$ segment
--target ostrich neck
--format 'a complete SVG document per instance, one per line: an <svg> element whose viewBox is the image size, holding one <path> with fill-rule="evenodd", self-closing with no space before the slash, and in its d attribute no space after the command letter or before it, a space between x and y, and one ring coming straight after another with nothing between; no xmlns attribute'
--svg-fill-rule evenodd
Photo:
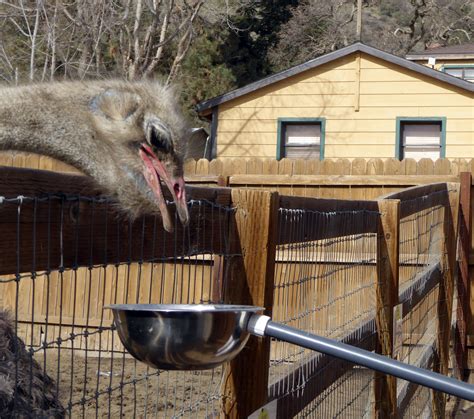
<svg viewBox="0 0 474 419"><path fill-rule="evenodd" d="M68 104L61 104L60 99L53 97L51 101L43 99L43 103L38 104L33 95L25 93L25 89L19 89L20 95L14 95L15 89L8 89L6 94L0 91L0 150L13 150L36 153L48 156L70 164L90 176L107 181L116 174L107 173L106 167L111 168L110 147L96 139L92 128L84 119L86 113L69 108Z"/></svg>

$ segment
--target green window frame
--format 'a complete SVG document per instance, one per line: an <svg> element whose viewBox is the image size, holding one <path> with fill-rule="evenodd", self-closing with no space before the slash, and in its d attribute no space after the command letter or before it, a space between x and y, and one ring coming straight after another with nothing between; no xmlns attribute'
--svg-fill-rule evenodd
<svg viewBox="0 0 474 419"><path fill-rule="evenodd" d="M446 131L447 117L396 117L396 142L395 157L400 160L404 159L403 144L402 134L403 132L403 127L405 123L440 123L440 158L445 158L446 154Z"/></svg>
<svg viewBox="0 0 474 419"><path fill-rule="evenodd" d="M325 135L326 119L321 117L315 118L294 118L282 117L277 120L278 124L277 131L277 144L276 159L280 160L285 157L285 130L288 125L320 125L320 149L319 160L324 160L325 139Z"/></svg>
<svg viewBox="0 0 474 419"><path fill-rule="evenodd" d="M453 69L458 70L462 70L462 74L460 78L467 81L474 82L474 76L466 78L465 73L465 69L470 69L474 70L474 65L470 64L466 64L462 65L461 64L455 65L446 64L441 66L440 70L446 74L446 70ZM457 77L459 76L455 76L453 77Z"/></svg>

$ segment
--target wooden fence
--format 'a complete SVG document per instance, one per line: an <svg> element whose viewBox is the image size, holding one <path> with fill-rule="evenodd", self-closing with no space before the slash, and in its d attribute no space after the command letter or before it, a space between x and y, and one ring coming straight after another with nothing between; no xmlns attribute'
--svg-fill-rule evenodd
<svg viewBox="0 0 474 419"><path fill-rule="evenodd" d="M380 222L375 228L382 243L377 246L377 314L375 322L378 327L377 339L367 347L392 356L393 322L393 306L404 302L398 284L397 226L404 215L402 202L427 193L427 189L419 188L396 194L409 186L438 182L457 182L460 177L459 170L471 167L469 162L421 162L413 168L413 162L352 161L349 174L347 162L283 162L233 162L230 169L222 162L190 162L186 164L188 181L197 185L227 185L233 188L196 188L191 197L236 207L233 241L227 249L243 256L235 259L226 269L231 271L233 285L225 296L226 302L264 306L269 314L278 309L273 302L276 250L282 243L275 230L279 208L301 208L322 211L334 211L334 203L320 198L338 198L337 209L356 210L371 208L381 212ZM225 417L245 417L268 400L270 345L269 341L252 338L246 350L228 366L224 382ZM3 274L18 275L18 247L23 254L31 253L31 223L45 224L62 213L68 215L60 233L57 225L52 225L53 236L69 240L77 229L77 219L87 220L90 215L87 208L61 208L52 206L47 214L22 213L26 222L23 231L12 230L18 215L13 209L1 217L1 231L9 235L0 248L0 269ZM21 257L22 271L49 269L56 266L103 264L103 255L95 257L90 249L104 249L103 236L113 243L117 234L123 237L140 237L136 232L144 227L139 221L131 227L124 224L120 232L101 231L102 224L94 225L96 235L79 234L84 240L73 260L59 248L59 240L48 250L35 248L35 267L30 266L27 257ZM85 193L92 189L87 179L34 172L24 172L2 169L0 196L32 195L39 193ZM0 297L0 305L12 307L19 291L27 303L19 313L26 325L34 317L40 326L45 323L45 294L36 293L36 303L31 298L31 284L20 290L13 280L7 292ZM117 278L133 277L129 269L153 270L153 265L135 265L131 262L144 260L138 249L148 249L153 237L145 236L146 246L132 243L129 248L112 247L106 258L110 261L125 261L129 264ZM393 412L397 405L393 380L378 376L376 383L374 406L380 412ZM68 167L47 159L21 155L3 157L2 163L21 166L46 167L60 171L70 171ZM88 312L79 326L101 325L105 320L101 304L88 301L98 315ZM454 187L454 192L445 192L443 205L450 208L451 224L456 225L457 206L455 196L458 190ZM210 271L220 259L212 258L201 265L206 271L202 277L209 281L208 293L213 294L211 283L219 278ZM105 287L119 287L121 279L109 284L100 281L100 268L89 283L96 287L95 295ZM292 393L280 398L281 406L302 406L301 394ZM165 247L159 251L172 257L200 244L190 241L182 248ZM146 302L164 298L141 291L136 286L129 289L130 295L139 295L139 301ZM464 204L464 242L468 241L471 222L469 204ZM432 280L430 284L440 282L447 291L452 290L452 279L441 275ZM436 345L442 352L441 372L446 372L446 339ZM453 273L453 247L445 251L449 261L441 261L443 273L449 265ZM465 307L469 294L465 275L461 302ZM464 336L469 329L470 312L461 310L465 320ZM56 319L62 326L69 320L66 312ZM192 290L197 299L211 299L197 290ZM303 395L308 402L313 395L310 385ZM464 177L464 190L470 190L470 178ZM224 253L223 249L214 246L211 252L217 255ZM374 200L378 195L392 193L386 200ZM433 173L406 173L419 171L427 166ZM388 167L401 171L404 166L404 173L388 173ZM449 306L439 308L447 311L443 318L449 320ZM211 235L213 230L208 227L199 233ZM438 398L436 409L441 410L444 402ZM247 172L241 175L236 168L245 166ZM69 319L77 322L80 317L73 313ZM381 167L382 174L367 173ZM206 236L206 243L213 243L212 236ZM152 289L149 283L144 282L143 289ZM42 311L32 315L33 306ZM282 194L300 195L290 199ZM323 387L332 384L329 376ZM321 391L321 382L312 389ZM421 208L411 207L408 211L415 212ZM180 281L185 283L187 274L183 274ZM52 321L55 314L49 313L48 321ZM406 301L403 310L411 311ZM40 227L37 234L47 234ZM390 394L389 402L385 401L385 394ZM85 289L80 292L84 295L91 293ZM349 334L346 341L355 342ZM313 169L309 174L297 173ZM256 176L256 172L272 176ZM358 166L361 173L352 173ZM23 241L18 245L18 233ZM281 172L285 166L290 173ZM331 169L337 173L324 174ZM414 394L412 389L403 394ZM449 337L449 332L439 334ZM122 293L123 301L128 297Z"/></svg>
<svg viewBox="0 0 474 419"><path fill-rule="evenodd" d="M413 186L439 182L462 182L460 223L462 244L459 248L461 256L459 260L459 289L462 294L458 306L458 319L463 319L463 323L459 324L456 332L460 337L460 342L465 342L457 354L465 359L462 365L474 369L474 300L469 296L474 295L474 247L472 207L474 203L473 183L474 159L422 159L418 161L411 159L400 161L396 159L326 159L322 161L310 160L283 159L279 161L271 159L240 159L193 160L186 163L186 175L191 176L220 176L222 184L234 187L258 187L288 195L295 195L319 198L356 199L369 200Z"/></svg>
<svg viewBox="0 0 474 419"><path fill-rule="evenodd" d="M406 321L401 332L404 346L424 348L425 352L417 356L419 366L447 373L454 280L452 273L454 269L456 247L455 243L459 194L459 184L435 184L416 187L392 194L376 201L331 200L279 196L279 209L288 208L335 215L349 211L354 213L354 222L348 225L335 219L330 230L321 235L320 231L310 229L304 218L297 221L307 226L289 236L281 234L267 244L270 249L289 243L295 246L320 240L349 237L360 234L376 234L377 242L373 268L365 269L366 277L358 280L359 284L373 276L376 299L375 317L359 317L359 322L351 325L351 330L339 337L342 341L369 350L373 350L388 356L394 356L395 331L393 327L395 306L401 306L401 321L410 317L409 326ZM351 370L352 365L317 354L309 357L298 363L290 373L270 386L270 399L277 399L276 412L278 418L292 417L298 414ZM378 417L394 417L405 414L413 402L418 386L408 383L397 387L395 378L376 374L375 379L374 398L370 401L373 406L373 413ZM438 318L438 331L432 336L418 326L425 321L420 305L426 298L437 298L437 310L433 315ZM350 296L338 310L349 312L347 317L340 312L341 323L352 316L350 300L355 289L339 286L336 281L333 285L338 299ZM425 226L431 237L422 231L420 218L426 213L430 214L436 208L441 211L442 224L435 222ZM379 211L378 223L369 224L357 222L355 213L359 211ZM433 411L440 417L444 416L445 400L441 395L433 395ZM338 263L344 266L344 276L350 276L349 270L355 259L349 260L347 255L339 254ZM296 319L308 307L290 306L290 318ZM302 376L306 376L304 391L298 391L293 384ZM278 303L286 298L275 298L272 308L274 318L281 308ZM241 364L239 358L234 362L236 371L244 371L246 360ZM334 404L344 404L344 395L339 395L337 400L328 401ZM365 303L356 298L358 310L363 312ZM317 333L327 333L318 326L319 322L312 322ZM414 341L423 332L423 346ZM307 256L299 262L306 266L311 258ZM407 244L400 253L401 236ZM299 291L292 291L287 283L285 292L291 294ZM375 327L378 332L372 339L371 327ZM352 258L367 258L367 254L355 256L352 252ZM292 268L291 275L298 276L297 268ZM403 220L414 218L410 224L404 225ZM325 413L331 415L332 409L326 407ZM293 301L296 305L301 299L293 297ZM328 316L323 312L318 312L318 317ZM344 245L339 245L339 250L344 252ZM435 360L438 351L440 355L439 361ZM306 286L301 292L310 292ZM331 263L326 261L318 264L327 265ZM435 235L439 235L439 240L434 240ZM319 310L316 304L311 309ZM272 211L271 206L265 211ZM418 226L413 229L413 222Z"/></svg>

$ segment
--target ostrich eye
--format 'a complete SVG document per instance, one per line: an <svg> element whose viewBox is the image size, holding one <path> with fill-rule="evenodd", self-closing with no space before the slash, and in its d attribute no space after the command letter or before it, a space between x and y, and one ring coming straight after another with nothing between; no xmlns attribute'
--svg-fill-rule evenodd
<svg viewBox="0 0 474 419"><path fill-rule="evenodd" d="M157 126L156 124L149 124L147 132L147 136L146 136L148 143L155 147L158 150L164 152L170 152L172 145L171 140L171 136L167 129L161 126L161 124Z"/></svg>

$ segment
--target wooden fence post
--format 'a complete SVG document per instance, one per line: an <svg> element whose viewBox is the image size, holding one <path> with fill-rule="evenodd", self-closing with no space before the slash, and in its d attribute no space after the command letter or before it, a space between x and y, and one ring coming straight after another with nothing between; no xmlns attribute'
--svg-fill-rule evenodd
<svg viewBox="0 0 474 419"><path fill-rule="evenodd" d="M454 271L456 267L457 230L458 224L459 196L459 184L451 183L447 183L448 191L448 201L445 210L443 226L444 230L443 232L444 236L441 251L441 259L442 277L438 294L438 302L437 306L438 314L437 347L437 356L435 359L433 370L447 376L449 368L449 354L451 323L451 317L453 304L454 284ZM432 391L433 400L432 404L433 410L433 417L441 419L445 417L446 395L440 392Z"/></svg>
<svg viewBox="0 0 474 419"><path fill-rule="evenodd" d="M224 297L223 292L223 288L224 276L225 268L224 257L219 255L214 255L213 258L212 281L213 285L212 292L212 301L215 303L222 300ZM217 187L227 187L229 178L228 176L224 177L224 176L219 175L217 179Z"/></svg>
<svg viewBox="0 0 474 419"><path fill-rule="evenodd" d="M400 201L393 199L379 200L379 210L380 214L377 243L377 272L376 295L376 323L377 329L376 352L392 358L394 337L393 328L393 311L398 302L399 262L399 237L400 215ZM396 381L395 377L375 372L374 377L374 417L379 418L397 417L397 402Z"/></svg>
<svg viewBox="0 0 474 419"><path fill-rule="evenodd" d="M243 257L231 261L231 281L226 292L226 302L238 304L248 304L265 307L265 314L271 316L274 287L274 276L278 218L279 195L275 192L239 189L233 189L232 194L233 204L236 208L235 220ZM224 413L226 418L247 418L253 411L266 404L268 395L268 378L270 355L270 339L264 339L251 336L249 342L239 356L228 364L224 376Z"/></svg>
<svg viewBox="0 0 474 419"><path fill-rule="evenodd" d="M471 196L471 190L472 176L470 172L462 172L460 175L460 208L459 221L460 225L459 234L459 258L457 282L457 314L454 346L456 361L456 375L458 379L465 379L468 371L468 354L467 341L468 325L470 320L470 292L469 269L469 258L470 254L472 237L471 232L472 219Z"/></svg>

